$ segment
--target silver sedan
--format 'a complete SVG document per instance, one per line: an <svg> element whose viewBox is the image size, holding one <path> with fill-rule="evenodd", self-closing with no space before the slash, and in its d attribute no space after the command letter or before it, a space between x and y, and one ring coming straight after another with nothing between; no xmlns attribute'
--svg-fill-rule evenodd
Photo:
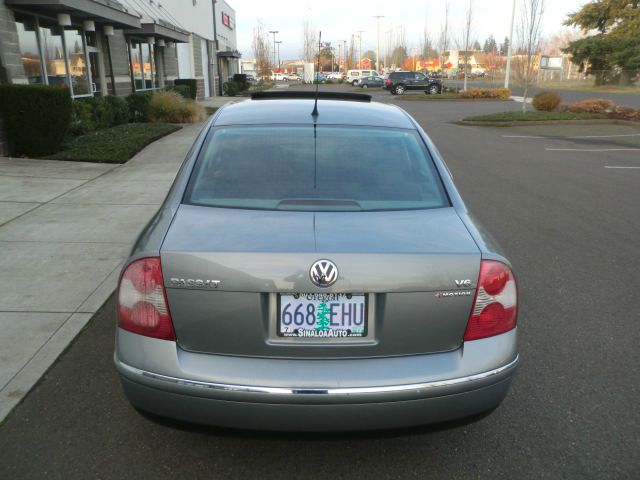
<svg viewBox="0 0 640 480"><path fill-rule="evenodd" d="M198 136L160 210L142 232L122 272L117 293L117 331L115 361L127 398L139 409L185 421L247 429L330 431L394 428L474 416L495 409L504 398L518 363L516 340L517 288L512 268L489 235L469 215L446 166L423 129L401 108L371 102L369 95L321 93L315 101L312 92L266 92L219 109Z"/></svg>

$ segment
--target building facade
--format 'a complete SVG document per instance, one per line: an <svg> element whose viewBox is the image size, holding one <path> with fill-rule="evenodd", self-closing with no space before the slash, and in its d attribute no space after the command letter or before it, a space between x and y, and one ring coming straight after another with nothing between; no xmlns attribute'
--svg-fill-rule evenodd
<svg viewBox="0 0 640 480"><path fill-rule="evenodd" d="M112 94L124 96L136 91L158 90L170 85L178 78L195 78L198 86L198 99L216 95L220 90L217 79L222 78L218 68L221 64L230 72L236 73L217 58L217 51L223 46L222 52L235 51L235 18L235 14L226 2L207 0L164 0L160 2L148 0L0 0L0 82L23 84L44 84L69 88L73 98ZM228 18L216 17L213 10L219 3ZM224 36L224 44L216 34L217 29Z"/></svg>
<svg viewBox="0 0 640 480"><path fill-rule="evenodd" d="M222 87L225 82L232 78L234 74L240 73L238 61L241 55L237 48L236 17L235 10L224 0L213 0L213 10L215 31L214 31L216 47L217 67L216 87L218 95L222 95Z"/></svg>

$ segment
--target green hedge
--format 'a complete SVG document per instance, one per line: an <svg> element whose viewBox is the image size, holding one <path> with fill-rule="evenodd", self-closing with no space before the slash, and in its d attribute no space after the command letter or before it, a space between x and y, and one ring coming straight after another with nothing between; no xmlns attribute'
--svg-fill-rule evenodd
<svg viewBox="0 0 640 480"><path fill-rule="evenodd" d="M165 91L173 91L178 93L184 98L192 99L191 93L191 89L189 86L185 85L173 85L175 86L170 86L165 88Z"/></svg>
<svg viewBox="0 0 640 480"><path fill-rule="evenodd" d="M126 100L129 110L129 120L134 123L143 122L147 122L148 120L149 103L153 92L136 92L127 96Z"/></svg>
<svg viewBox="0 0 640 480"><path fill-rule="evenodd" d="M175 80L174 81L174 85L178 86L179 85L184 85L190 88L190 98L194 99L195 100L197 96L197 80L195 79L177 79Z"/></svg>
<svg viewBox="0 0 640 480"><path fill-rule="evenodd" d="M3 118L3 125L7 135L11 153L15 155L43 155L52 153L58 150L70 126L72 115L72 102L69 89L42 85L24 85L2 84L0 88L0 113Z"/></svg>

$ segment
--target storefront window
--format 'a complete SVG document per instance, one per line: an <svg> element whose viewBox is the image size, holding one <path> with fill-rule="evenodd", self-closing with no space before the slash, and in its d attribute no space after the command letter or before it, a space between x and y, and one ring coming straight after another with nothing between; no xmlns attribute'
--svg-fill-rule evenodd
<svg viewBox="0 0 640 480"><path fill-rule="evenodd" d="M72 91L74 96L84 95L88 95L92 94L90 87L90 83L89 79L85 53L85 47L82 35L80 31L76 29L64 30L67 54L72 86Z"/></svg>
<svg viewBox="0 0 640 480"><path fill-rule="evenodd" d="M46 27L41 25L40 33L42 52L46 68L48 84L53 86L68 87L68 80L61 32L61 28L57 26Z"/></svg>
<svg viewBox="0 0 640 480"><path fill-rule="evenodd" d="M16 19L16 25L22 62L25 74L29 83L45 83L43 77L42 68L35 23L35 19Z"/></svg>
<svg viewBox="0 0 640 480"><path fill-rule="evenodd" d="M155 70L153 60L153 45L148 44L144 43L146 44L141 44L144 71L145 85L145 89L150 89L155 88Z"/></svg>
<svg viewBox="0 0 640 480"><path fill-rule="evenodd" d="M130 45L130 69L136 90L148 90L158 88L157 82L156 67L154 60L154 48L151 44L132 41Z"/></svg>
<svg viewBox="0 0 640 480"><path fill-rule="evenodd" d="M140 48L140 44L135 42L131 42L130 51L131 58L130 65L130 70L134 81L135 89L140 90L144 89L143 83L142 68L142 62Z"/></svg>

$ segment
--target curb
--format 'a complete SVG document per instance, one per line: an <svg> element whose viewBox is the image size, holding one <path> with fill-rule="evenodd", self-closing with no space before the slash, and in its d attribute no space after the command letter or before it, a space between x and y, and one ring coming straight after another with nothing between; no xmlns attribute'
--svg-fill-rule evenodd
<svg viewBox="0 0 640 480"><path fill-rule="evenodd" d="M471 121L461 120L456 123L460 125L473 126L485 126L508 127L515 126L538 125L583 125L606 124L616 124L634 126L632 127L640 128L640 122L614 119L587 119L583 120L553 120L519 121Z"/></svg>

